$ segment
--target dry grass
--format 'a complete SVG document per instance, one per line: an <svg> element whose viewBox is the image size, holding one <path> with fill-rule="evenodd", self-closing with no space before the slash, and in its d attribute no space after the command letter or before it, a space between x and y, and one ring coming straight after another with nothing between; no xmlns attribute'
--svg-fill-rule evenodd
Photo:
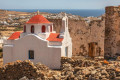
<svg viewBox="0 0 120 80"><path fill-rule="evenodd" d="M15 31L1 31L1 34L4 36L9 36Z"/></svg>

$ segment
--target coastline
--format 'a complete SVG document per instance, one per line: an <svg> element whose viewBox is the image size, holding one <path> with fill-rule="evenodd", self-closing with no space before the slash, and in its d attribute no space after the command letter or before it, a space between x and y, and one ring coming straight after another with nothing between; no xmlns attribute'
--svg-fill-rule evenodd
<svg viewBox="0 0 120 80"><path fill-rule="evenodd" d="M77 15L83 17L91 17L89 16L97 17L102 15L105 14L105 10L104 9L6 9L4 10L15 11L24 12L28 12L32 13L33 12L37 12L39 10L40 12L44 12L48 13L57 14L63 12L67 13L68 14Z"/></svg>

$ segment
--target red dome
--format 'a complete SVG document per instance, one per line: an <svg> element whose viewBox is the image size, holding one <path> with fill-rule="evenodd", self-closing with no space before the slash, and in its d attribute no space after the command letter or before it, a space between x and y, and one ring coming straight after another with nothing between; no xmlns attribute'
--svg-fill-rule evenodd
<svg viewBox="0 0 120 80"><path fill-rule="evenodd" d="M41 15L37 15L33 16L28 22L25 23L28 24L32 24L45 23L50 23L46 18Z"/></svg>

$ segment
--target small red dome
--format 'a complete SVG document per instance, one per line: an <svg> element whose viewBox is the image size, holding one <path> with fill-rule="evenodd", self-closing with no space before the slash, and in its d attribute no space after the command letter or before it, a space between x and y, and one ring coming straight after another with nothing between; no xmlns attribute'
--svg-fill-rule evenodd
<svg viewBox="0 0 120 80"><path fill-rule="evenodd" d="M45 23L50 23L46 18L41 15L37 15L33 16L28 22L25 23L28 24L32 24Z"/></svg>

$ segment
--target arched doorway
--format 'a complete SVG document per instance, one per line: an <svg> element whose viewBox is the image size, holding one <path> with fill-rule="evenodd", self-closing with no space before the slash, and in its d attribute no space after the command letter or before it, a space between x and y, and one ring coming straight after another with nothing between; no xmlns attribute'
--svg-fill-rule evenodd
<svg viewBox="0 0 120 80"><path fill-rule="evenodd" d="M42 28L42 33L45 33L46 29L45 25L43 25Z"/></svg>
<svg viewBox="0 0 120 80"><path fill-rule="evenodd" d="M24 25L24 32L26 32L26 25Z"/></svg>
<svg viewBox="0 0 120 80"><path fill-rule="evenodd" d="M32 24L31 29L31 33L34 33L34 26Z"/></svg>

